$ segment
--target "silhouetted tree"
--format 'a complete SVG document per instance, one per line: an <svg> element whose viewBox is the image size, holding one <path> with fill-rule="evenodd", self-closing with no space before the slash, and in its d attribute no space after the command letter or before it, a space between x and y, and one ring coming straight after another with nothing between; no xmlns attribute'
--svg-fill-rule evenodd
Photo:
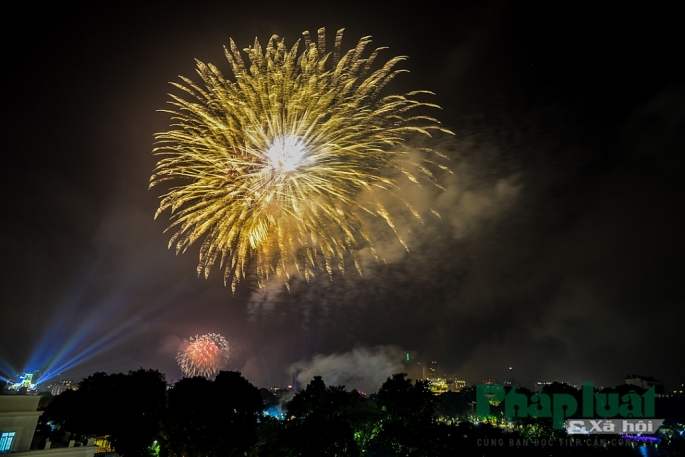
<svg viewBox="0 0 685 457"><path fill-rule="evenodd" d="M435 441L437 429L436 416L436 411L438 404L436 397L430 392L426 383L421 381L414 383L408 378L406 372L389 377L381 387L376 397L379 409L383 412L382 427L377 435L370 444L370 455L379 456L401 455L406 456L422 456L435 455Z"/></svg>
<svg viewBox="0 0 685 457"><path fill-rule="evenodd" d="M387 413L389 420L408 427L433 423L436 419L437 399L428 388L427 383L422 381L413 382L408 378L406 373L400 373L388 378L378 391L377 400L379 408Z"/></svg>
<svg viewBox="0 0 685 457"><path fill-rule="evenodd" d="M475 387L463 388L460 392L447 392L442 394L438 397L439 405L439 410L440 416L454 420L467 421L469 417L474 414L475 402L476 397L475 392Z"/></svg>
<svg viewBox="0 0 685 457"><path fill-rule="evenodd" d="M272 417L267 416L261 419L257 427L257 438L255 444L248 455L251 457L275 457L291 455L291 451L290 446L286 444L288 440L288 431L286 427L286 422Z"/></svg>
<svg viewBox="0 0 685 457"><path fill-rule="evenodd" d="M201 377L183 379L170 391L167 412L163 421L162 455L191 457L232 456L243 456L256 443L256 426L263 407L263 402L259 390L237 372L220 372L213 382Z"/></svg>
<svg viewBox="0 0 685 457"><path fill-rule="evenodd" d="M305 389L297 394L287 405L287 421L286 425L287 435L287 455L308 456L360 456L360 446L355 440L356 428L363 428L365 402L362 396L356 391L346 392L344 386L326 386L321 377L317 376L309 383Z"/></svg>
<svg viewBox="0 0 685 457"><path fill-rule="evenodd" d="M275 407L279 405L280 401L279 397L274 394L269 390L265 388L260 388L259 391L263 402L266 408Z"/></svg>
<svg viewBox="0 0 685 457"><path fill-rule="evenodd" d="M159 438L160 424L166 404L166 382L163 374L156 370L146 370L140 369L129 373L122 387L121 405L118 416L121 420L112 434L113 444L119 453L128 457L132 455L149 455L153 442Z"/></svg>
<svg viewBox="0 0 685 457"><path fill-rule="evenodd" d="M40 394L40 398L39 402L38 407L37 409L40 411L44 411L45 409L51 402L55 397L52 393L48 392L44 392Z"/></svg>
<svg viewBox="0 0 685 457"><path fill-rule="evenodd" d="M69 389L56 396L44 410L44 415L40 418L53 421L56 424L65 429L75 427L72 425L77 420L83 408L80 404L82 397L74 390Z"/></svg>
<svg viewBox="0 0 685 457"><path fill-rule="evenodd" d="M141 368L126 375L120 373L111 375L99 371L80 382L78 391L69 390L59 395L46 407L45 416L60 425L62 429L79 434L110 435L114 446L119 454L130 456L150 456L150 447L159 434L159 426L166 401L165 395L166 385L164 375L156 370L145 370Z"/></svg>

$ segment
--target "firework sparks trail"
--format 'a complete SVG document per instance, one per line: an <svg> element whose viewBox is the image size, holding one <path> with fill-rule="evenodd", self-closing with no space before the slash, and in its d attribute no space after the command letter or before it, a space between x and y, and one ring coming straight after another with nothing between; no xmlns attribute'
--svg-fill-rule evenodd
<svg viewBox="0 0 685 457"><path fill-rule="evenodd" d="M211 333L206 335L191 337L187 345L178 351L176 359L184 375L188 377L202 376L208 378L217 374L225 365L229 358L230 350L227 340L218 334Z"/></svg>
<svg viewBox="0 0 685 457"><path fill-rule="evenodd" d="M410 150L406 144L411 135L440 131L450 133L436 119L411 111L420 107L440 107L411 98L427 90L380 97L381 89L401 71L393 68L406 57L393 57L376 71L370 71L382 47L362 58L371 37L363 37L354 48L342 54L342 30L337 31L333 53L326 53L325 30L320 28L316 42L304 31L304 52L298 53L300 39L289 50L282 39L274 35L263 50L258 40L245 50L249 59L246 64L232 39L225 53L235 80L225 77L215 65L196 62L202 85L181 76L183 83L171 83L191 97L171 96L172 130L157 134L154 154L162 155L150 180L150 187L171 179L184 181L163 195L154 218L169 208L174 232L168 246L175 246L178 255L203 236L197 273L207 276L217 261L232 289L245 277L248 261L254 258L260 288L271 275L284 276L286 287L293 268L310 280L317 268L332 275L334 268L344 274L348 255L362 274L356 250L368 246L378 261L368 221L381 217L399 242L408 250L381 198L381 193L393 195L420 220L419 212L398 194L399 180L392 175L403 175L416 186L422 179L441 188L434 173L438 168L450 172L442 162L447 156L428 148ZM413 160L409 152L421 152L423 159Z"/></svg>

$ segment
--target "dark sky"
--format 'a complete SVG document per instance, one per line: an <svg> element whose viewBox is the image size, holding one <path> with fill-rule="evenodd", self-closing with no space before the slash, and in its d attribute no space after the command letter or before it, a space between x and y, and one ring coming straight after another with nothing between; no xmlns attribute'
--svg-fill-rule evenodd
<svg viewBox="0 0 685 457"><path fill-rule="evenodd" d="M680 25L675 12L645 4L639 9L598 7L596 3L557 2L525 6L513 1L449 2L422 1L407 9L398 3L252 2L139 2L88 2L27 9L10 17L3 31L2 159L0 374L7 378L24 369L52 369L73 380L97 371L118 372L142 367L159 369L171 380L180 376L174 357L182 340L196 334L219 332L232 343L231 365L259 387L289 383L288 368L297 363L328 376L331 383L362 376L369 383L403 367L399 359L408 351L416 361L437 360L441 373L464 377L469 384L508 376L508 366L523 384L547 380L618 385L629 372L662 378L668 386L685 381L683 358L683 148L685 144L685 77L678 67L682 58ZM154 222L159 193L146 187L154 165L153 134L168 129L169 117L162 112L177 75L194 77L195 57L229 71L221 48L232 37L241 48L277 33L291 45L304 30L314 31L325 26L331 39L335 30L345 27L344 49L351 47L363 36L373 35L373 46L389 46L384 56L409 55L401 67L410 70L389 84L388 91L432 90L442 111L435 114L456 137L436 136L430 145L450 155L454 176L444 176L445 193L407 188L406 197L422 207L433 206L443 215L422 225L413 220L399 221L411 233L409 254L391 239L381 245L389 264L367 263L364 276L321 277L309 284L294 280L291 294L276 283L259 292L253 279L241 283L234 297L216 273L207 280L196 276L198 247L181 256L168 249L168 212Z"/></svg>

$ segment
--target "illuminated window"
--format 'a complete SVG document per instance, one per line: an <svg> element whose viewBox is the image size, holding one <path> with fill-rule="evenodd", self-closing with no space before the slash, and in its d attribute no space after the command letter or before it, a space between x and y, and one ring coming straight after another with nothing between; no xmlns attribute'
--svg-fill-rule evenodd
<svg viewBox="0 0 685 457"><path fill-rule="evenodd" d="M0 437L0 452L9 452L11 449L12 444L15 436L15 432L3 432L1 436Z"/></svg>

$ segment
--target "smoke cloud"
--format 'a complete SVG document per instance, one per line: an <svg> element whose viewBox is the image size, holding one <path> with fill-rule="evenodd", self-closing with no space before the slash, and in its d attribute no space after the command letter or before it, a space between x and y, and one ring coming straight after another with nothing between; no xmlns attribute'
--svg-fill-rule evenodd
<svg viewBox="0 0 685 457"><path fill-rule="evenodd" d="M317 355L309 360L303 360L296 362L289 367L289 372L298 373L297 378L303 388L314 376L321 376L327 385L345 385L349 390L355 389L369 393L376 392L389 376L395 373L406 371L402 363L405 351L395 346L378 346L373 348L359 347L345 353L326 355Z"/></svg>
<svg viewBox="0 0 685 457"><path fill-rule="evenodd" d="M436 159L420 151L431 148L450 158L439 162L448 166L451 171L433 170L442 189L427 181L418 186L404 176L396 177L398 188L396 195L380 193L376 196L392 217L398 233L391 231L382 217L368 219L370 233L374 234L375 255L367 245L354 253L361 268L361 276L352 262L352 255L348 256L345 291L339 291L333 282L342 280L336 272L331 278L325 271L319 271L314 278L306 279L295 271L289 271L289 292L284 285L285 278L272 277L262 288L252 291L247 307L251 320L259 319L261 315L270 315L282 304L293 301L293 293L308 296L300 302L314 304L320 302L319 298L326 296L329 303L342 301L331 298L338 292L342 292L349 300L350 288L368 287L371 280L373 288L384 287L378 283L389 266L406 264L410 257L412 265L424 265L422 269L415 269L409 274L415 279L421 275L433 275L441 254L425 246L434 246L438 239L446 243L462 243L468 241L484 226L491 226L518 208L525 181L518 167L510 164L499 165L493 158L502 154L498 147L473 135L460 134L457 138L446 135L438 140L418 138L413 141L411 146L415 151L411 161L418 163L423 159ZM361 195L362 201L371 197ZM409 169L416 175L421 175L415 170ZM406 244L406 249L400 241L400 237ZM484 155L491 159L483 161Z"/></svg>

